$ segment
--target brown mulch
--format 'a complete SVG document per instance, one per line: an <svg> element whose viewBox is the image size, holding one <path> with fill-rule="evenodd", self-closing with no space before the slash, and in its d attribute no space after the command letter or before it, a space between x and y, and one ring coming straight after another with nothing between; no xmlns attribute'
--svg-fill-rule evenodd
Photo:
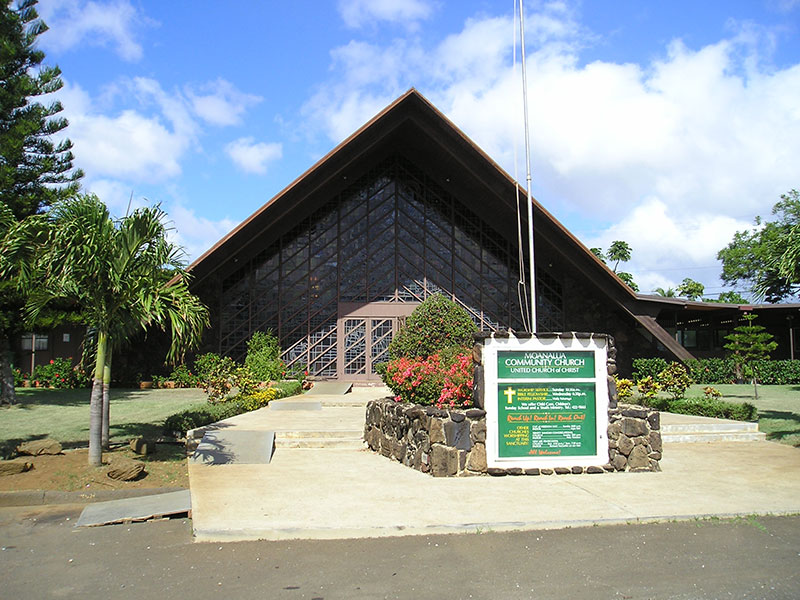
<svg viewBox="0 0 800 600"><path fill-rule="evenodd" d="M178 487L189 488L188 469L183 445L173 444L158 444L154 454L146 456L139 456L132 452L127 444L103 453L103 467L92 467L88 465L88 449L65 450L61 455L22 456L14 459L32 463L34 467L29 472L0 477L0 491L41 490L58 490L62 491L131 489L139 488ZM147 474L134 481L119 481L112 479L106 475L110 465L123 459L140 460L145 463Z"/></svg>

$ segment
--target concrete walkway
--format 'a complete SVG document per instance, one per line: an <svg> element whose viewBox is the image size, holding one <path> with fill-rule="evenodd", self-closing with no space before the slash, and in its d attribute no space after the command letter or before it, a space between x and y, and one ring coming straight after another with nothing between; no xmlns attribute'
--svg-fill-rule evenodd
<svg viewBox="0 0 800 600"><path fill-rule="evenodd" d="M270 464L189 464L194 533L197 541L227 541L257 539L336 539L441 533L535 529L714 516L800 513L800 450L772 442L665 443L661 473L441 478L428 476L364 449L283 447L277 442L289 432L351 431L364 428L364 406L369 399L387 394L380 388L357 388L346 396L316 395L319 410L260 410L223 421L220 426L247 431L268 430L276 432L276 448Z"/></svg>

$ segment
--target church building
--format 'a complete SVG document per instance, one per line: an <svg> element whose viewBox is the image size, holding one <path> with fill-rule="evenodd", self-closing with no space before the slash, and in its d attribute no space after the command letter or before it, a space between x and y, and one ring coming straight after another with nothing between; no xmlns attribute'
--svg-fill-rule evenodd
<svg viewBox="0 0 800 600"><path fill-rule="evenodd" d="M517 192L524 205L526 194L500 167L416 90L411 89L350 136L191 264L192 288L210 308L212 321L202 349L243 359L248 338L256 331L272 330L279 338L286 362L308 370L311 377L361 381L376 381L375 364L386 361L388 344L412 310L430 294L442 293L466 309L481 330L523 329L518 288L520 260L527 266L527 251L520 253L517 240ZM626 373L634 357L662 356L676 361L696 357L680 329L709 327L707 341L712 355L719 340L711 331L732 329L743 308L735 305L712 305L636 294L537 202L533 201L538 331L588 331L612 334L617 341L619 370ZM797 339L787 315L798 314L798 305L789 305L776 320L782 328L782 351L786 359Z"/></svg>

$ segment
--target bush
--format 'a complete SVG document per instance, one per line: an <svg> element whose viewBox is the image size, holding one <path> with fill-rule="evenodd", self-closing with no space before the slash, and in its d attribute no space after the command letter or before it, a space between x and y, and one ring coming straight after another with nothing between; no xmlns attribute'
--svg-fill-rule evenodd
<svg viewBox="0 0 800 600"><path fill-rule="evenodd" d="M712 358L708 359L691 360L686 363L690 371L690 375L696 384L713 385L736 383L735 364L732 358ZM761 360L753 363L758 374L760 383L770 385L781 385L800 384L800 360Z"/></svg>
<svg viewBox="0 0 800 600"><path fill-rule="evenodd" d="M651 375L638 380L637 389L641 397L647 399L654 398L659 391L660 387L656 380Z"/></svg>
<svg viewBox="0 0 800 600"><path fill-rule="evenodd" d="M618 378L615 374L614 379L616 385L618 400L625 400L629 398L633 395L633 388L634 384L630 379Z"/></svg>
<svg viewBox="0 0 800 600"><path fill-rule="evenodd" d="M202 384L207 384L208 381L217 368L222 359L217 353L207 353L199 356L195 359L194 366L194 371Z"/></svg>
<svg viewBox="0 0 800 600"><path fill-rule="evenodd" d="M219 360L210 360L204 366L208 368L205 378L205 390L208 396L209 402L214 403L223 401L234 386L236 382L236 377L238 370L242 368L230 357L215 357Z"/></svg>
<svg viewBox="0 0 800 600"><path fill-rule="evenodd" d="M642 403L657 410L675 413L727 419L742 421L753 421L757 419L757 410L755 406L749 403L737 403L716 399L710 399L697 397L676 399L669 399L654 397L645 399Z"/></svg>
<svg viewBox="0 0 800 600"><path fill-rule="evenodd" d="M174 382L176 387L181 388L188 388L197 387L199 381L199 377L193 375L186 365L183 364L176 367L168 377L167 379Z"/></svg>
<svg viewBox="0 0 800 600"><path fill-rule="evenodd" d="M405 325L394 337L389 346L389 359L429 357L449 348L471 348L473 344L473 335L478 329L467 312L452 301L437 293L429 297L417 307L407 319Z"/></svg>
<svg viewBox="0 0 800 600"><path fill-rule="evenodd" d="M66 388L75 388L79 387L79 379L78 374L72 365L71 358L67 359L63 358L56 358L43 365L37 365L31 378L34 382L38 382L40 386L57 388L61 389Z"/></svg>
<svg viewBox="0 0 800 600"><path fill-rule="evenodd" d="M247 343L247 352L245 360L245 365L256 380L261 381L276 381L282 379L286 373L286 365L280 358L281 350L278 340L271 331L264 332L256 331Z"/></svg>
<svg viewBox="0 0 800 600"><path fill-rule="evenodd" d="M716 400L722 398L722 392L711 386L707 386L703 388L704 397L709 400Z"/></svg>
<svg viewBox="0 0 800 600"><path fill-rule="evenodd" d="M225 401L206 405L200 408L187 410L172 415L165 420L164 433L169 436L177 432L183 435L189 430L206 425L266 406L272 400L299 394L302 390L301 383L296 381L285 381L271 387L259 389L247 394L240 394Z"/></svg>
<svg viewBox="0 0 800 600"><path fill-rule="evenodd" d="M668 364L666 360L662 358L637 358L632 361L633 371L633 380L638 383L642 379L649 377L653 378L655 380L662 371L668 367Z"/></svg>
<svg viewBox="0 0 800 600"><path fill-rule="evenodd" d="M392 360L387 364L382 377L387 386L396 394L396 400L424 405L435 405L440 408L448 407L453 408L470 406L472 401L473 371L471 353L444 351L425 358L412 358L402 357Z"/></svg>
<svg viewBox="0 0 800 600"><path fill-rule="evenodd" d="M216 404L209 404L199 408L187 410L171 415L165 420L164 431L165 435L172 435L177 433L181 436L190 430L223 420L242 413L246 412L238 402L225 402Z"/></svg>
<svg viewBox="0 0 800 600"><path fill-rule="evenodd" d="M712 358L706 359L688 360L686 364L690 374L695 383L704 385L711 384L717 385L722 384L734 383L736 379L734 372L734 361L729 358Z"/></svg>
<svg viewBox="0 0 800 600"><path fill-rule="evenodd" d="M22 387L25 380L28 379L28 374L24 373L18 368L13 368L14 384L15 387Z"/></svg>
<svg viewBox="0 0 800 600"><path fill-rule="evenodd" d="M675 399L683 398L688 387L692 384L692 380L689 376L685 367L677 362L672 362L662 371L658 374L657 381L660 389L668 393Z"/></svg>

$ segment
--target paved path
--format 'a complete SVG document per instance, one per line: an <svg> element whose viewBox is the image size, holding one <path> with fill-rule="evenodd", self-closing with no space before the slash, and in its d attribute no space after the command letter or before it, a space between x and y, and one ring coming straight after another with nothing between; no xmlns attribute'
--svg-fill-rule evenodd
<svg viewBox="0 0 800 600"><path fill-rule="evenodd" d="M800 513L800 449L763 441L702 444L665 444L662 473L622 473L574 476L433 478L363 449L329 449L277 448L270 464L189 465L195 537L199 541L225 541L255 539L352 538L473 531L535 529L709 516ZM323 409L314 411L272 411L264 409L225 421L226 427L280 431L304 427L310 430L363 428L363 406L330 406L342 398L318 396ZM361 403L381 392L357 387L349 401Z"/></svg>
<svg viewBox="0 0 800 600"><path fill-rule="evenodd" d="M89 528L72 527L82 506L0 508L0 597L12 599L89 598L145 600L173 598L247 600L258 598L281 600L395 599L576 600L638 600L795 599L800 597L800 517L762 517L725 521L693 521L473 535L419 536L354 540L303 540L247 542L223 544L192 543L191 521L184 519Z"/></svg>

